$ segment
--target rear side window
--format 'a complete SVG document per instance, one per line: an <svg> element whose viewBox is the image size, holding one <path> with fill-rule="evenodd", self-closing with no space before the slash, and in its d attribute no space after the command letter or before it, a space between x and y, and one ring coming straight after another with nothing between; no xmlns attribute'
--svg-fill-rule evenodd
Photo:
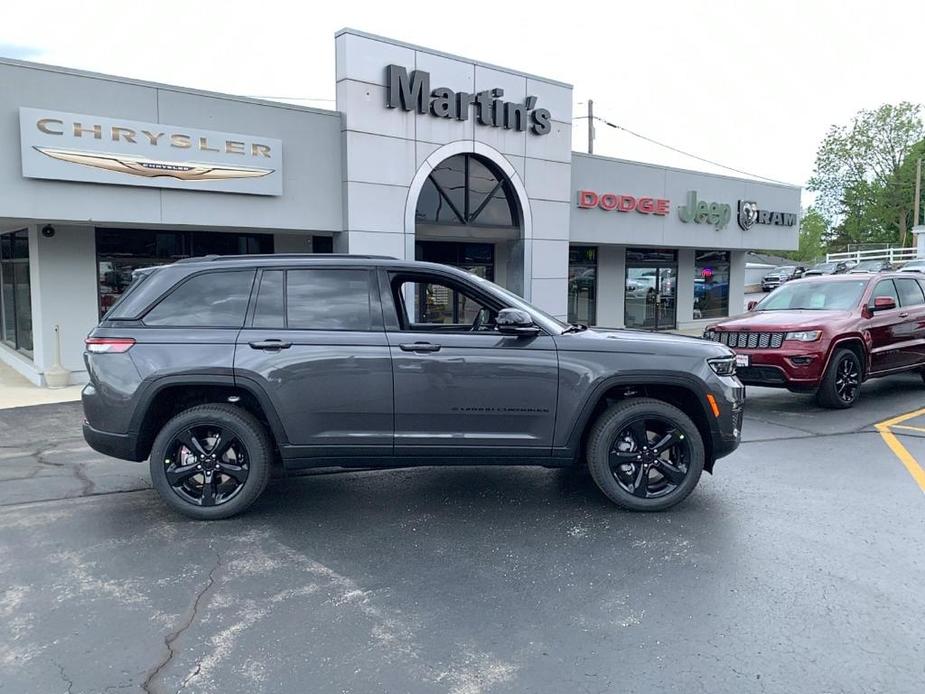
<svg viewBox="0 0 925 694"><path fill-rule="evenodd" d="M254 275L252 271L210 272L195 276L182 283L156 305L143 319L145 325L172 327L217 327L240 328L243 324Z"/></svg>
<svg viewBox="0 0 925 694"><path fill-rule="evenodd" d="M326 268L282 271L265 271L259 288L252 326L259 328L284 328L306 330L367 331L372 329L370 294L370 274L367 270Z"/></svg>
<svg viewBox="0 0 925 694"><path fill-rule="evenodd" d="M896 279L895 281L900 299L900 303L903 307L920 305L925 303L925 296L918 282L914 279Z"/></svg>

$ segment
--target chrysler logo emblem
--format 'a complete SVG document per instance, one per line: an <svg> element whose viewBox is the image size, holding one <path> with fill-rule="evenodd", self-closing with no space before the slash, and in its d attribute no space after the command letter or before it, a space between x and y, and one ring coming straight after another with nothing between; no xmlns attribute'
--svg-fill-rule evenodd
<svg viewBox="0 0 925 694"><path fill-rule="evenodd" d="M49 157L63 161L125 174L149 178L168 177L183 181L204 181L255 178L263 177L273 173L273 169L194 162L173 162L130 155L72 150L34 146L36 150Z"/></svg>
<svg viewBox="0 0 925 694"><path fill-rule="evenodd" d="M740 200L738 204L738 223L741 229L745 231L750 230L757 220L759 211L757 202L751 201Z"/></svg>

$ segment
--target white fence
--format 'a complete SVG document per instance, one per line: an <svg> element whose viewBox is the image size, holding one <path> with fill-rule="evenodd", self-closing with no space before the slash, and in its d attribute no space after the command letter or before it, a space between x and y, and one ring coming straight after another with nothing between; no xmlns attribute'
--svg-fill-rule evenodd
<svg viewBox="0 0 925 694"><path fill-rule="evenodd" d="M834 253L830 253L826 255L826 262L836 262L850 260L854 260L859 262L867 260L888 260L892 263L909 261L917 258L917 248L885 248L883 249L862 250Z"/></svg>

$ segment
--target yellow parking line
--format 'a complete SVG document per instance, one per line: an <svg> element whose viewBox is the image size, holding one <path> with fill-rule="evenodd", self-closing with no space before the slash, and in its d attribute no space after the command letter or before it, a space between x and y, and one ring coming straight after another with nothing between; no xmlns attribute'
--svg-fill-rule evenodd
<svg viewBox="0 0 925 694"><path fill-rule="evenodd" d="M925 433L925 428L907 425L903 425L893 425L892 429L893 428L908 430L916 431L918 432Z"/></svg>
<svg viewBox="0 0 925 694"><path fill-rule="evenodd" d="M925 414L925 408L901 415L876 424L875 427L885 442L906 468L918 485L923 493L925 493L925 471L891 431L890 427L900 427L910 429L917 429L901 423Z"/></svg>

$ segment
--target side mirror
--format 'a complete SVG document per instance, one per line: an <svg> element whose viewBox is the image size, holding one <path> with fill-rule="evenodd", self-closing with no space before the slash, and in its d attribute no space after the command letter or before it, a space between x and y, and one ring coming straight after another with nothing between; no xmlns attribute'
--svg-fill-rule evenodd
<svg viewBox="0 0 925 694"><path fill-rule="evenodd" d="M896 309L896 302L893 297L885 296L878 296L874 298L874 303L872 308L874 312Z"/></svg>
<svg viewBox="0 0 925 694"><path fill-rule="evenodd" d="M758 302L756 300L752 300L748 302L747 307L747 311L750 312L754 311L757 306Z"/></svg>
<svg viewBox="0 0 925 694"><path fill-rule="evenodd" d="M504 308L498 312L495 323L499 333L506 335L529 336L536 336L540 331L539 327L534 323L532 318L529 313L520 309L512 308Z"/></svg>

